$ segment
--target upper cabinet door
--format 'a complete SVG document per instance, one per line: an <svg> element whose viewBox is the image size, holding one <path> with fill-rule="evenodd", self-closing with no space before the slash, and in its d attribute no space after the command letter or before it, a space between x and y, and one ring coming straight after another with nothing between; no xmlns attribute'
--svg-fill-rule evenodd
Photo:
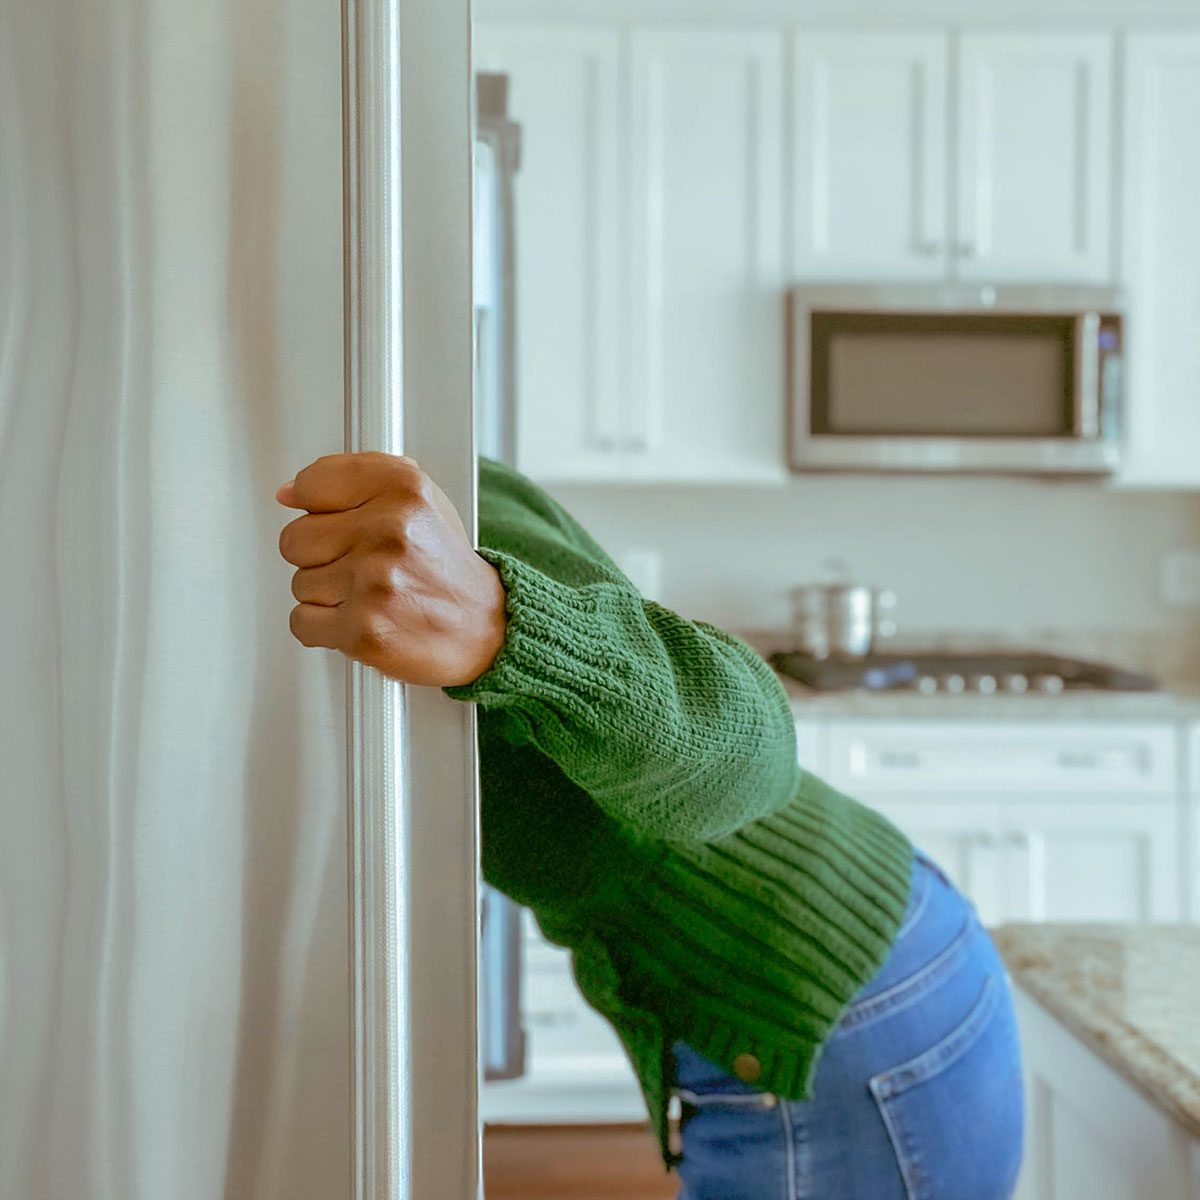
<svg viewBox="0 0 1200 1200"><path fill-rule="evenodd" d="M1197 208L1200 182L1200 33L1128 36L1124 114L1124 272L1129 291L1128 350L1127 458L1121 481L1130 485L1193 488L1200 484L1200 236Z"/></svg>
<svg viewBox="0 0 1200 1200"><path fill-rule="evenodd" d="M516 441L518 466L540 479L611 478L618 474L624 442L619 314L620 208L623 198L619 137L620 35L615 29L482 23L477 27L475 56L478 69L504 71L510 75L510 114L521 127L521 159L515 182L517 420Z"/></svg>
<svg viewBox="0 0 1200 1200"><path fill-rule="evenodd" d="M634 475L705 480L779 480L784 477L783 346L782 120L783 34L737 28L635 29L631 36L632 225L629 261L632 278L630 313L631 382L629 423Z"/></svg>
<svg viewBox="0 0 1200 1200"><path fill-rule="evenodd" d="M1085 32L1059 34L1033 31L1022 34L967 34L960 39L956 257L958 277L969 280L1049 282L1106 282L1113 276L1110 210L1112 146L1111 89L1113 39L1109 34Z"/></svg>
<svg viewBox="0 0 1200 1200"><path fill-rule="evenodd" d="M794 273L801 279L942 279L946 270L946 71L949 37L944 33L801 32L794 40L792 224Z"/></svg>

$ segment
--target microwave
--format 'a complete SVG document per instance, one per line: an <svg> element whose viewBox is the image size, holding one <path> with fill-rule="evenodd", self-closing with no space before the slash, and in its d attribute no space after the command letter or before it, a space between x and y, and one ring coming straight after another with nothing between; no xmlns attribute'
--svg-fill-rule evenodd
<svg viewBox="0 0 1200 1200"><path fill-rule="evenodd" d="M795 470L1018 473L1060 475L1102 475L1114 471L1120 458L1124 335L1123 298L1118 290L1069 286L1035 287L882 284L795 287L790 295L791 459Z"/></svg>

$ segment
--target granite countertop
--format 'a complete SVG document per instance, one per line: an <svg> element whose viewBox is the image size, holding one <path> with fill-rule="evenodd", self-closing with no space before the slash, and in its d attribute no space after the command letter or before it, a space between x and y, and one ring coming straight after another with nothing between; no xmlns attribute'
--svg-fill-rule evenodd
<svg viewBox="0 0 1200 1200"><path fill-rule="evenodd" d="M1200 1135L1200 926L1170 925L1129 926L1048 924L1010 924L992 931L1010 973L1019 986L1109 1064L1196 1137Z"/></svg>
<svg viewBox="0 0 1200 1200"><path fill-rule="evenodd" d="M1200 694L1194 691L1112 692L1093 690L1069 690L1057 695L1013 695L1001 694L925 695L912 691L871 692L867 691L816 692L790 678L780 675L796 717L869 717L885 719L933 718L1041 720L1054 719L1200 721Z"/></svg>

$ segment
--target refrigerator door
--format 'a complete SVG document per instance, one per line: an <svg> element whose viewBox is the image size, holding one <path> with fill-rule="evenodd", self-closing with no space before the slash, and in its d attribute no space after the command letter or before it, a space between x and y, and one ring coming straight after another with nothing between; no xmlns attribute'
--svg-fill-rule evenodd
<svg viewBox="0 0 1200 1200"><path fill-rule="evenodd" d="M349 0L361 40L347 42L346 75L389 104L373 136L391 148L349 172L360 189L343 209L343 34L338 6L323 0L114 0L0 4L0 697L0 1200L384 1200L477 1195L475 990L476 868L470 711L433 691L405 698L331 652L303 649L288 633L290 567L278 556L276 486L317 455L389 437L417 456L470 516L470 33L466 0ZM370 313L344 305L344 266L351 284L374 276L386 290ZM405 158L405 191L388 193L366 167L394 166ZM343 255L343 216L374 233Z"/></svg>

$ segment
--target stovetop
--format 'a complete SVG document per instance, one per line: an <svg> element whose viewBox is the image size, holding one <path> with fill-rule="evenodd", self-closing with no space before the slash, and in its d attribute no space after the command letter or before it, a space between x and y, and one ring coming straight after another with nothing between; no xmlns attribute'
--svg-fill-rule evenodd
<svg viewBox="0 0 1200 1200"><path fill-rule="evenodd" d="M1038 652L986 651L972 652L901 652L873 653L861 659L818 659L802 652L775 653L770 659L775 669L817 691L869 690L874 691L914 691L924 694L959 693L1058 694L1065 690L1156 691L1158 684L1152 677L1106 664Z"/></svg>

